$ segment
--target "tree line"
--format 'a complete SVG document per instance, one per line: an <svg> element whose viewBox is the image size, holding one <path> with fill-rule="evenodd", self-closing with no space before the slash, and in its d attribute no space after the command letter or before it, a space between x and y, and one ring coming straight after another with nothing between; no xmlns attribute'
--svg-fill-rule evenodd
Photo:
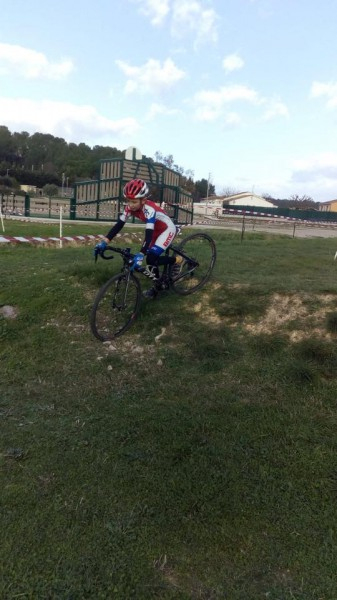
<svg viewBox="0 0 337 600"><path fill-rule="evenodd" d="M0 192L8 192L19 189L21 185L31 185L41 189L50 186L59 187L63 186L70 187L77 181L99 179L99 163L101 159L117 158L124 159L124 150L120 150L115 147L95 145L91 147L84 143L68 143L65 139L51 135L37 132L32 135L25 131L13 133L4 124L0 128ZM194 171L187 170L175 163L173 155L165 156L158 150L153 157L143 157L148 160L163 165L180 173L180 185L192 194L194 202L216 194L215 186L210 182L210 177L194 181ZM307 209L317 208L319 203L308 196L301 197L294 195L287 199L278 199L266 194L262 196L280 207ZM218 195L228 196L241 191L236 191L230 188L226 188Z"/></svg>
<svg viewBox="0 0 337 600"><path fill-rule="evenodd" d="M25 131L11 133L7 126L0 126L0 191L6 191L16 189L25 184L43 188L48 185L70 187L77 181L99 179L99 163L100 159L124 158L124 150L120 150L115 147L95 145L91 147L84 143L68 143L62 138L47 134L37 132L32 135ZM160 163L180 173L180 186L193 194L194 199L198 200L206 195L215 193L215 189L205 178L195 182L193 172L176 165L172 155L165 156L158 150L153 158L144 156L144 158L155 163Z"/></svg>

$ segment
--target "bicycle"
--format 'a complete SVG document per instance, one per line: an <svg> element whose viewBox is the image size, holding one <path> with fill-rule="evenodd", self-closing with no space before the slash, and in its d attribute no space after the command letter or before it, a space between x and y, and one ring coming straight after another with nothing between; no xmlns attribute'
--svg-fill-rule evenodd
<svg viewBox="0 0 337 600"><path fill-rule="evenodd" d="M195 233L183 239L179 245L172 245L165 251L166 255L180 255L183 259L181 265L167 265L160 267L161 271L160 277L156 279L151 266L138 267L132 272L131 267L134 255L129 248L121 248L109 246L99 255L106 260L114 259L114 256L107 256L105 252L111 252L121 255L123 262L121 271L108 280L99 290L94 301L90 317L90 324L93 335L101 341L109 341L125 333L132 325L136 319L140 310L142 294L139 280L134 273L139 273L155 281L156 287L162 290L172 290L176 293L182 295L189 295L201 289L210 278L216 259L216 248L214 240L206 233Z"/></svg>

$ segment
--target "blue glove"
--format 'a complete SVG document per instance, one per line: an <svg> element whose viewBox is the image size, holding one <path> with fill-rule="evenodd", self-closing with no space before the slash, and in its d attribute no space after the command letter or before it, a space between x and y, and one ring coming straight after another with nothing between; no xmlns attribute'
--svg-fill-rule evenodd
<svg viewBox="0 0 337 600"><path fill-rule="evenodd" d="M94 249L94 255L96 259L98 257L96 256L100 254L106 249L107 245L107 242L104 240L100 241L102 242L97 243Z"/></svg>
<svg viewBox="0 0 337 600"><path fill-rule="evenodd" d="M130 270L132 271L137 268L140 267L144 258L144 254L140 252L134 256L132 264Z"/></svg>

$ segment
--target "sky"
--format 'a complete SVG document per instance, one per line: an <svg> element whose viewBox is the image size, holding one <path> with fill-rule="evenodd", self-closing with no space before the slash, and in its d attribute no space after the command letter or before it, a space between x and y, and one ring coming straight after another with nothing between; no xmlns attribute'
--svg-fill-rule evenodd
<svg viewBox="0 0 337 600"><path fill-rule="evenodd" d="M217 193L250 191L278 198L306 195L319 202L337 199L337 0L147 0L61 0L51 3L41 0L11 0L1 12L0 47L0 123L13 131L41 132L64 138L68 142L111 146L123 150L131 146L136 147L146 156L154 158L157 150L165 156L173 155L174 162L186 171L193 171L195 180L208 179L215 187Z"/></svg>

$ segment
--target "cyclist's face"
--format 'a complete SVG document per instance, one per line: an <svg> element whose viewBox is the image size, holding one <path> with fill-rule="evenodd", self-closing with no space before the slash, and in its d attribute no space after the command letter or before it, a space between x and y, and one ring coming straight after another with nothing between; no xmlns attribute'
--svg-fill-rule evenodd
<svg viewBox="0 0 337 600"><path fill-rule="evenodd" d="M142 205L142 199L138 199L127 199L128 205L131 211L135 211L139 209Z"/></svg>

